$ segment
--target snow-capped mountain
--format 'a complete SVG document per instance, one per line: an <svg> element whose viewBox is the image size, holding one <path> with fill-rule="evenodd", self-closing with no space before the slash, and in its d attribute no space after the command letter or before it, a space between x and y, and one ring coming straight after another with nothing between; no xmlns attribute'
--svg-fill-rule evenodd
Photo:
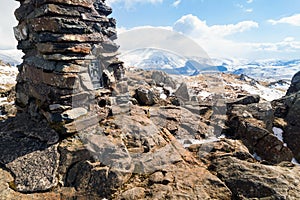
<svg viewBox="0 0 300 200"><path fill-rule="evenodd" d="M141 68L147 70L159 70L164 71L170 74L183 75L197 75L202 72L213 71L227 71L227 68L223 66L216 66L209 64L209 58L195 58L197 57L190 58L179 55L174 52L169 51L161 49L153 48L143 48L141 49L137 49L132 51L126 52L121 55L120 59L125 62L125 66L130 67L136 67Z"/></svg>
<svg viewBox="0 0 300 200"><path fill-rule="evenodd" d="M281 80L290 80L295 73L300 70L300 59L290 60L264 60L252 61L236 59L203 58L195 57L188 58L177 54L173 52L155 48L144 48L122 53L120 59L124 61L126 67L135 67L150 70L161 70L170 74L185 75L197 75L204 72L211 71L224 72L236 74L244 74L255 79L260 80L276 81Z"/></svg>
<svg viewBox="0 0 300 200"><path fill-rule="evenodd" d="M186 62L186 58L172 52L166 50L150 48L146 48L144 49L137 49L132 51L126 52L122 54L121 59L125 62L127 66L138 66L139 68L154 69L175 69L184 66L185 62Z"/></svg>

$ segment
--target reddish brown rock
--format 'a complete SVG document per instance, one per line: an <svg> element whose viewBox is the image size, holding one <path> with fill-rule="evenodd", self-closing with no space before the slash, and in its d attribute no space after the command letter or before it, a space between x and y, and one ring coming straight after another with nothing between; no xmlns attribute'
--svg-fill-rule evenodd
<svg viewBox="0 0 300 200"><path fill-rule="evenodd" d="M77 43L72 44L48 43L41 43L37 45L37 47L38 51L42 53L75 53L90 54L91 52L91 45L89 44L75 44Z"/></svg>

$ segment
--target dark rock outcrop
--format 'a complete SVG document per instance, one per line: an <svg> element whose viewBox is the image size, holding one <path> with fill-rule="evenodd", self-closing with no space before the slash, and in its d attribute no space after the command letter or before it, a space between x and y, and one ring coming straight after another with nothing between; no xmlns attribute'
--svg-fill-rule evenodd
<svg viewBox="0 0 300 200"><path fill-rule="evenodd" d="M155 84L165 87L176 88L176 84L174 80L168 75L165 72L161 71L153 71L151 77L152 80L155 81Z"/></svg>
<svg viewBox="0 0 300 200"><path fill-rule="evenodd" d="M242 140L252 153L256 153L263 159L268 161L272 163L279 163L283 161L292 161L293 155L290 149L284 145L285 144L275 136L272 131L274 118L274 112L272 107L270 103L258 103L260 104L238 105L233 105L228 114L228 120L227 124L230 129L228 134L233 136L235 138Z"/></svg>
<svg viewBox="0 0 300 200"><path fill-rule="evenodd" d="M255 159L241 140L221 139L220 141L208 143L200 145L194 145L189 147L189 150L193 152L195 156L202 160L202 161L208 165L208 170L222 180L231 191L232 195L231 199L278 199L295 199L299 198L299 187L298 178L300 171L299 167L289 162L283 162L278 165L267 165L260 163ZM203 150L210 148L210 153L203 151Z"/></svg>
<svg viewBox="0 0 300 200"><path fill-rule="evenodd" d="M296 199L300 198L300 192L298 183L299 168L295 168L289 169L285 167L275 166L258 165L255 163L250 163L246 161L242 161L232 157L217 158L212 164L218 176L229 187L233 194L233 199L251 199L255 198L262 199Z"/></svg>
<svg viewBox="0 0 300 200"><path fill-rule="evenodd" d="M285 118L284 118L287 124L283 129L284 131L283 135L284 139L288 146L293 152L295 157L299 162L300 158L300 149L299 145L300 139L300 121L299 123L300 115L300 92L293 94L286 99L287 106L289 107L289 110Z"/></svg>
<svg viewBox="0 0 300 200"><path fill-rule="evenodd" d="M198 110L194 112L191 111L182 107L170 106L164 106L166 107L154 108L150 108L150 118L157 126L165 128L173 134L176 138L181 140L198 139L200 140L206 138L212 137L214 132L213 127L206 124L204 118L200 116L202 113L203 117L209 110L208 108L204 109L205 112L201 113L202 110Z"/></svg>
<svg viewBox="0 0 300 200"><path fill-rule="evenodd" d="M156 96L158 96L153 90L153 89L145 87L146 86L140 86L135 92L135 96L140 105L146 106L150 106L154 105L157 101L158 97Z"/></svg>
<svg viewBox="0 0 300 200"><path fill-rule="evenodd" d="M283 139L286 144L287 142L287 145L293 152L295 158L299 161L300 159L300 149L299 145L300 139L300 125L299 121L300 117L300 104L299 77L300 73L299 72L292 78L292 83L288 91L286 96L278 100L273 101L272 103L275 110L276 116L280 119L278 120L283 122L281 124L283 131Z"/></svg>
<svg viewBox="0 0 300 200"><path fill-rule="evenodd" d="M227 104L229 108L231 105L238 104L246 105L250 104L259 103L260 99L260 96L258 95L248 95L240 97L235 100L231 102L228 102Z"/></svg>
<svg viewBox="0 0 300 200"><path fill-rule="evenodd" d="M297 92L300 91L300 71L294 75L291 82L291 86L289 88L286 95L287 95L287 96Z"/></svg>

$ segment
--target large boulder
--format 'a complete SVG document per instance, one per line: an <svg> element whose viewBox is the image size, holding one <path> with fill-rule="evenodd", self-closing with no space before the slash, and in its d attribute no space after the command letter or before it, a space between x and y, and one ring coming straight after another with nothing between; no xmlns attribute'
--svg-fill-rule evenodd
<svg viewBox="0 0 300 200"><path fill-rule="evenodd" d="M210 145L212 150L210 154L206 154L202 159L205 159L209 166L208 169L222 180L230 189L232 193L232 199L300 199L300 189L298 181L298 178L300 174L300 168L297 166L288 162L283 162L278 165L265 165L255 160L253 156L249 152L246 146L242 142L238 140L223 139L218 142L207 144L205 145ZM201 151L197 154L201 155Z"/></svg>
<svg viewBox="0 0 300 200"><path fill-rule="evenodd" d="M176 97L180 98L180 101L181 99L184 103L185 102L190 100L190 96L187 85L184 81L175 92L176 93L174 93Z"/></svg>
<svg viewBox="0 0 300 200"><path fill-rule="evenodd" d="M237 139L241 139L244 143L249 149L252 154L257 154L263 159L268 161L272 163L279 163L283 161L291 161L293 157L291 150L281 141L276 137L272 131L273 122L274 118L274 113L270 103L261 103L261 104L237 105L233 105L228 114L228 120L227 124L229 128L228 134L236 138Z"/></svg>
<svg viewBox="0 0 300 200"><path fill-rule="evenodd" d="M146 106L150 106L154 105L157 101L157 99L158 95L153 91L154 90L145 86L140 86L135 92L135 97L139 103L141 105Z"/></svg>
<svg viewBox="0 0 300 200"><path fill-rule="evenodd" d="M153 142L160 142L155 146L153 146L150 152L142 154L139 160L147 166L147 163L152 164L148 166L155 170L152 170L145 174L144 173L133 176L131 178L122 190L116 193L116 199L134 199L138 197L145 199L182 199L182 197L189 199L231 199L231 193L225 185L224 183L220 182L218 178L208 172L203 165L194 158L192 154L185 150L182 146L168 130L164 129L156 136L152 134L151 138L159 137ZM157 139L161 137L160 141Z"/></svg>
<svg viewBox="0 0 300 200"><path fill-rule="evenodd" d="M299 121L300 117L300 93L298 92L289 98L293 99L292 103L289 107L289 111L286 117L285 118L286 123L287 121L287 126L284 127L284 132L283 134L284 140L287 144L289 148L293 151L295 157L299 162L300 160L300 149L299 145L300 141L300 125Z"/></svg>
<svg viewBox="0 0 300 200"><path fill-rule="evenodd" d="M155 81L156 85L160 85L161 86L173 88L173 89L176 88L176 83L169 75L162 71L153 71L151 77L152 80Z"/></svg>
<svg viewBox="0 0 300 200"><path fill-rule="evenodd" d="M277 116L282 122L280 125L283 130L283 139L286 144L287 142L287 146L293 151L295 159L296 158L299 162L300 158L300 149L299 145L300 139L300 126L299 122L300 116L300 92L296 92L288 96L286 96L278 100L272 102L275 109Z"/></svg>
<svg viewBox="0 0 300 200"><path fill-rule="evenodd" d="M233 194L233 199L300 199L300 190L298 181L300 173L299 167L290 167L270 166L254 163L256 162L249 162L245 160L239 160L238 158L227 156L216 158L211 164L210 169L215 172L220 179L225 182L228 187L229 187Z"/></svg>

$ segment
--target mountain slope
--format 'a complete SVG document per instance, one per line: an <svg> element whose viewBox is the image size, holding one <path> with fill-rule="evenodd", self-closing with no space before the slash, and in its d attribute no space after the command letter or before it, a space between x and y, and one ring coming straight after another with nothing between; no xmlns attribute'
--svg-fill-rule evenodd
<svg viewBox="0 0 300 200"><path fill-rule="evenodd" d="M125 62L125 66L130 67L134 66L135 67L147 70L160 70L170 74L183 75L197 75L202 72L213 71L227 71L227 68L223 66L212 66L208 64L209 58L189 58L179 55L174 52L169 51L161 49L153 48L144 48L140 49L136 49L132 51L126 52L121 55L120 59Z"/></svg>

